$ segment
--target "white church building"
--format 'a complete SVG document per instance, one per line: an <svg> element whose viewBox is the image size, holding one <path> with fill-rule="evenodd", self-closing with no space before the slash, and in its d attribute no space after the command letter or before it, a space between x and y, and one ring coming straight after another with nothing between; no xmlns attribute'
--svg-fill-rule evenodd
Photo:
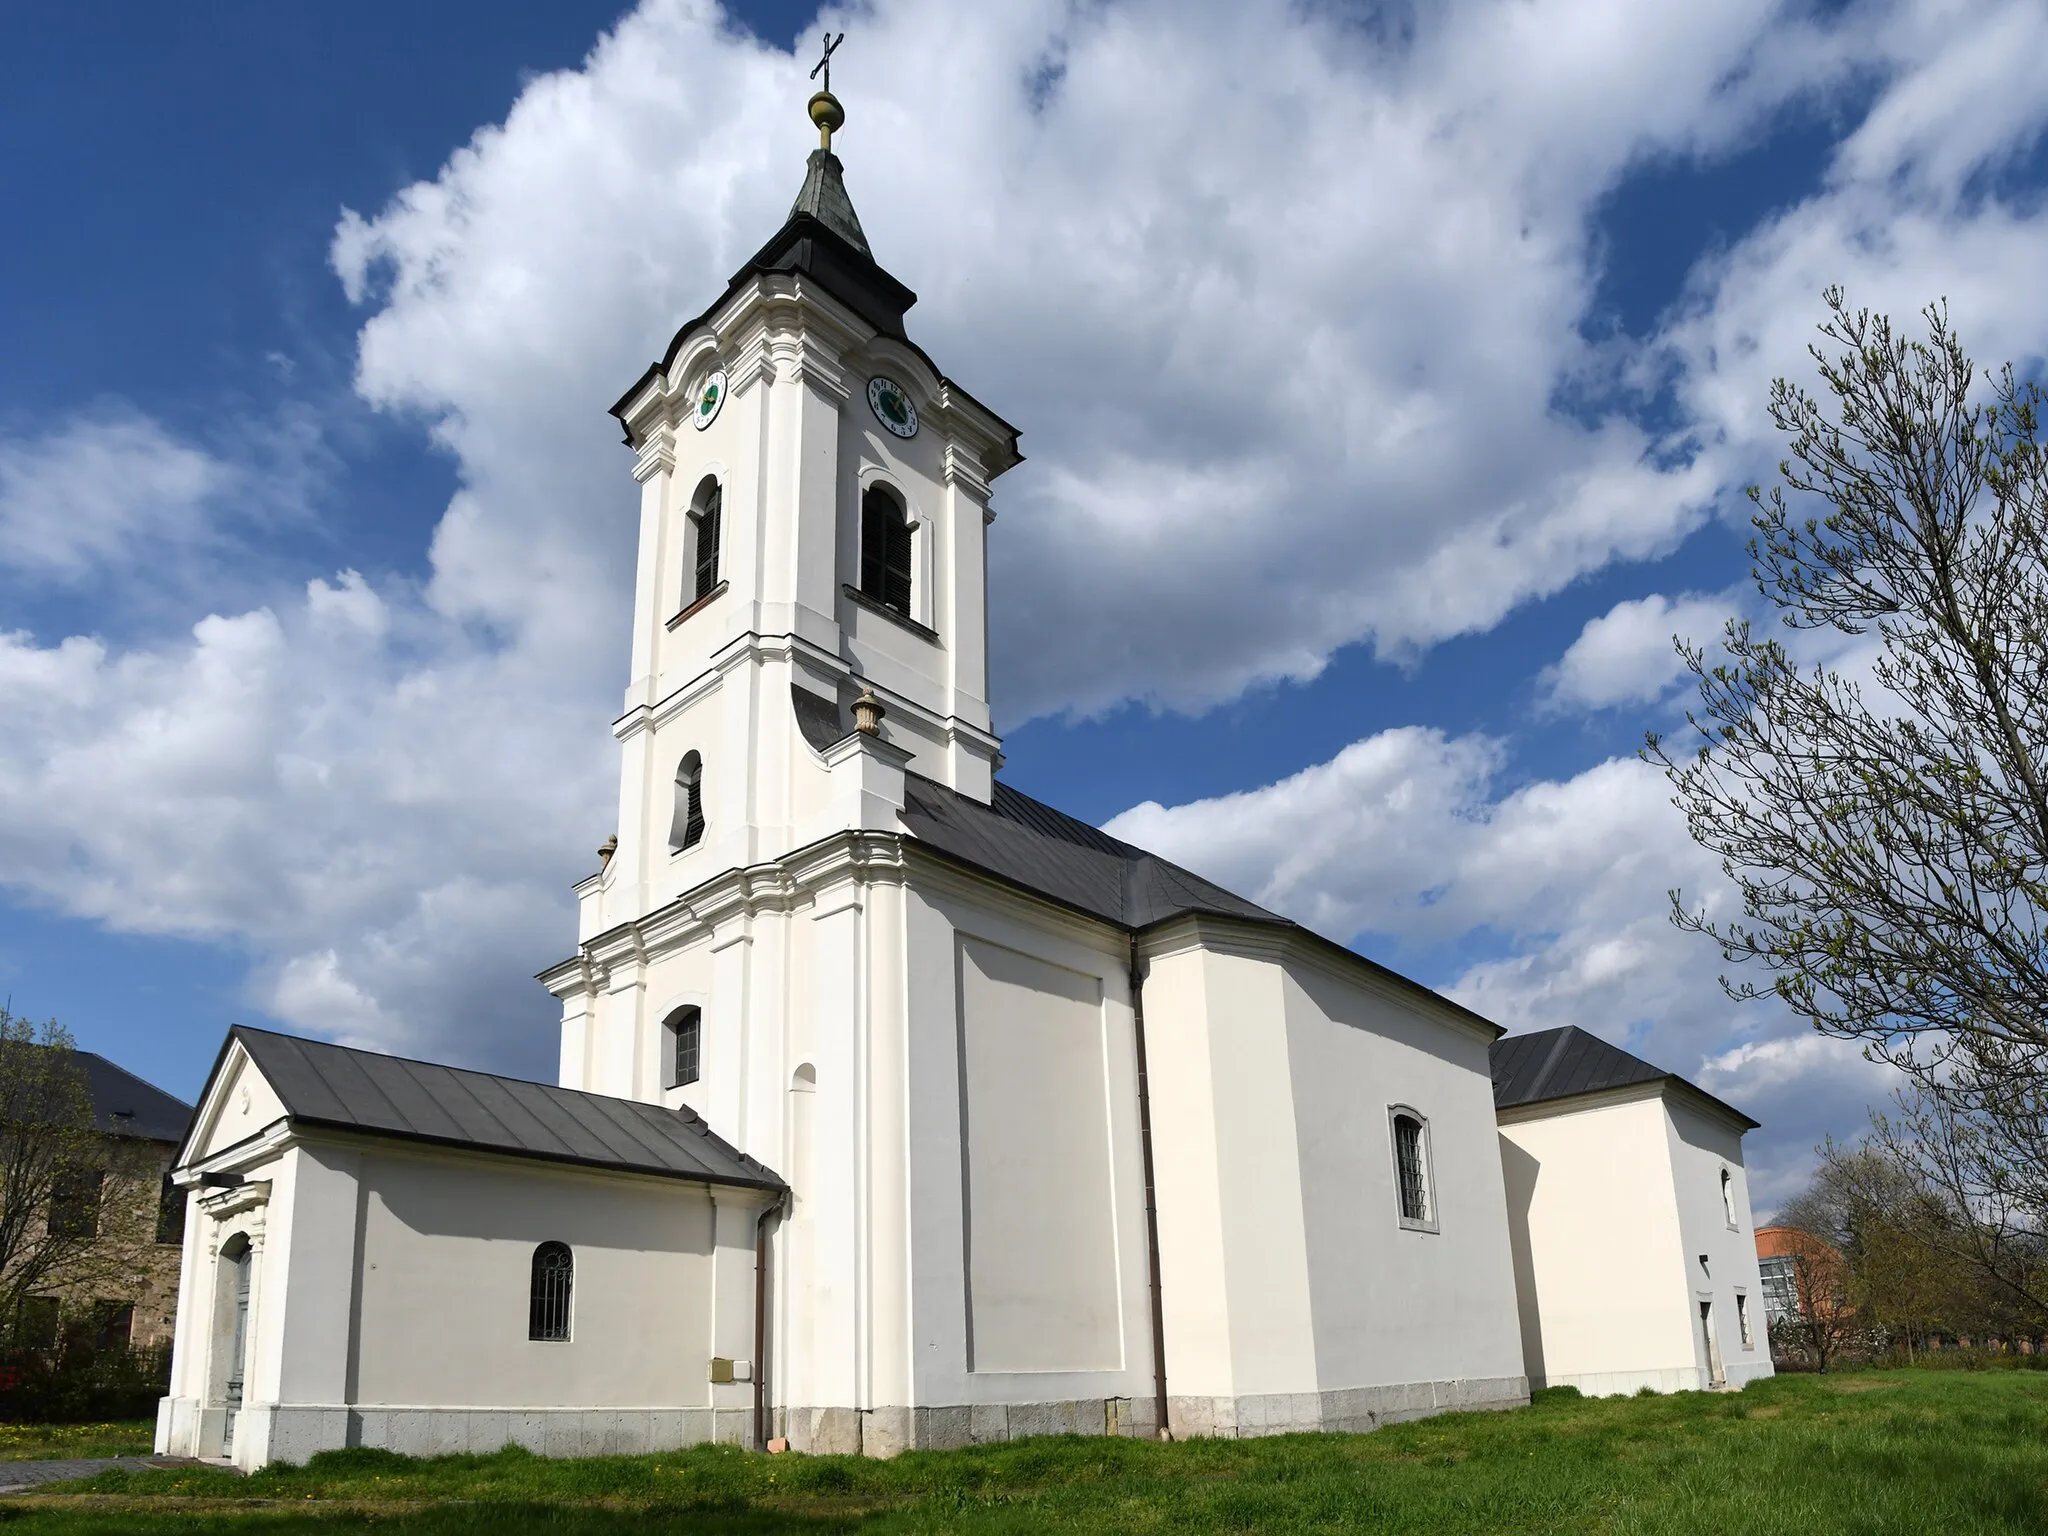
<svg viewBox="0 0 2048 1536"><path fill-rule="evenodd" d="M903 330L914 295L873 260L829 145L840 107L822 92L811 105L825 135L787 222L616 405L642 497L617 834L582 885L577 949L540 978L562 1003L559 1085L529 1083L237 1027L225 1043L176 1169L190 1200L172 1385L159 1415L158 1450L254 1465L359 1443L421 1453L527 1446L550 1455L648 1451L708 1440L873 1454L1059 1432L1198 1435L1365 1428L1446 1409L1517 1406L1567 1358L1556 1333L1527 1355L1531 1294L1516 1276L1554 1260L1527 1232L1578 1175L1550 1161L1518 1228L1510 1218L1528 1121L1497 1129L1493 1024L1415 982L1002 784L988 701L986 558L993 482L1019 462L1016 431L942 372ZM1716 1121L1716 1157L1740 1180L1740 1131Z"/></svg>

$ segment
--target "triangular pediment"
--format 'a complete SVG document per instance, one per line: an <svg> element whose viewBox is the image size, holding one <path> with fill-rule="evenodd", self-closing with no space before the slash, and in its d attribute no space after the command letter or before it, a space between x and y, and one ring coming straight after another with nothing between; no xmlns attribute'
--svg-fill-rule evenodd
<svg viewBox="0 0 2048 1536"><path fill-rule="evenodd" d="M287 1116L281 1097L239 1041L231 1037L208 1083L179 1159L180 1166L202 1162L228 1149L252 1140Z"/></svg>

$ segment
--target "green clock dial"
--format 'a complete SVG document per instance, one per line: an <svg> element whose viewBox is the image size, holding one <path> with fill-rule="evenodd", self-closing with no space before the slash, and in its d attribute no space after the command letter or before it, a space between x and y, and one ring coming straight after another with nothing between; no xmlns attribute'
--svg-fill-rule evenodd
<svg viewBox="0 0 2048 1536"><path fill-rule="evenodd" d="M705 380L699 391L693 417L694 426L700 430L708 427L718 415L727 391L727 378L724 370L714 370Z"/></svg>
<svg viewBox="0 0 2048 1536"><path fill-rule="evenodd" d="M871 408L878 421L890 432L899 438L910 439L918 431L918 417L915 404L899 384L883 375L870 379L867 392Z"/></svg>

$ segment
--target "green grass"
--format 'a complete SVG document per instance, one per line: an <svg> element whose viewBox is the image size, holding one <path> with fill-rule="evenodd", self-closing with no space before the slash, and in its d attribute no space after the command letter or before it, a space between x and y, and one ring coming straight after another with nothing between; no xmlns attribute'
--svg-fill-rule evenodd
<svg viewBox="0 0 2048 1536"><path fill-rule="evenodd" d="M0 1522L26 1532L311 1532L372 1526L395 1533L570 1533L961 1532L1112 1531L1184 1536L1213 1531L1534 1532L1680 1533L1684 1536L1810 1536L1814 1533L2037 1532L2048 1530L2048 1376L1890 1371L1827 1378L1781 1377L1736 1394L1589 1400L1552 1392L1523 1412L1443 1416L1362 1436L1305 1436L1167 1444L1062 1437L872 1462L851 1458L753 1455L712 1446L657 1456L550 1462L519 1452L418 1461L369 1450L338 1452L245 1479L209 1470L102 1474L71 1493L0 1501Z"/></svg>
<svg viewBox="0 0 2048 1536"><path fill-rule="evenodd" d="M0 1461L83 1458L150 1454L153 1447L154 1423L148 1420L79 1424L0 1423Z"/></svg>

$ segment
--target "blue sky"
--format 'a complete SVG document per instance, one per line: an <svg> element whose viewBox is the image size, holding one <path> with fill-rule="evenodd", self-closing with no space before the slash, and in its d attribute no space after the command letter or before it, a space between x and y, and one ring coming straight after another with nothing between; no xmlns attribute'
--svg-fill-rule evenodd
<svg viewBox="0 0 2048 1536"><path fill-rule="evenodd" d="M1775 1012L1728 1005L1711 956L1663 923L1664 890L1719 891L1632 749L1678 716L1668 641L1746 609L1739 489L1776 459L1759 400L1772 374L1800 370L1824 282L1900 314L1943 294L1982 356L2036 362L2048 344L2037 4L1727 5L1693 18L1594 0L1436 6L1393 28L1365 9L889 1L834 18L848 182L879 258L923 296L909 327L945 368L1023 428L1028 464L999 486L992 622L1008 778L1396 963L1519 1029L1576 1021L1692 1075L1768 1122L1752 1153L1765 1194L1791 1187L1819 1137L1853 1131L1884 1080ZM777 221L800 180L815 13L802 5L490 6L12 11L0 25L0 146L13 238L0 243L0 714L0 991L174 1091L194 1093L232 1019L546 1075L550 1001L528 978L573 942L568 893L613 812L608 722L623 678L632 487L603 408Z"/></svg>

